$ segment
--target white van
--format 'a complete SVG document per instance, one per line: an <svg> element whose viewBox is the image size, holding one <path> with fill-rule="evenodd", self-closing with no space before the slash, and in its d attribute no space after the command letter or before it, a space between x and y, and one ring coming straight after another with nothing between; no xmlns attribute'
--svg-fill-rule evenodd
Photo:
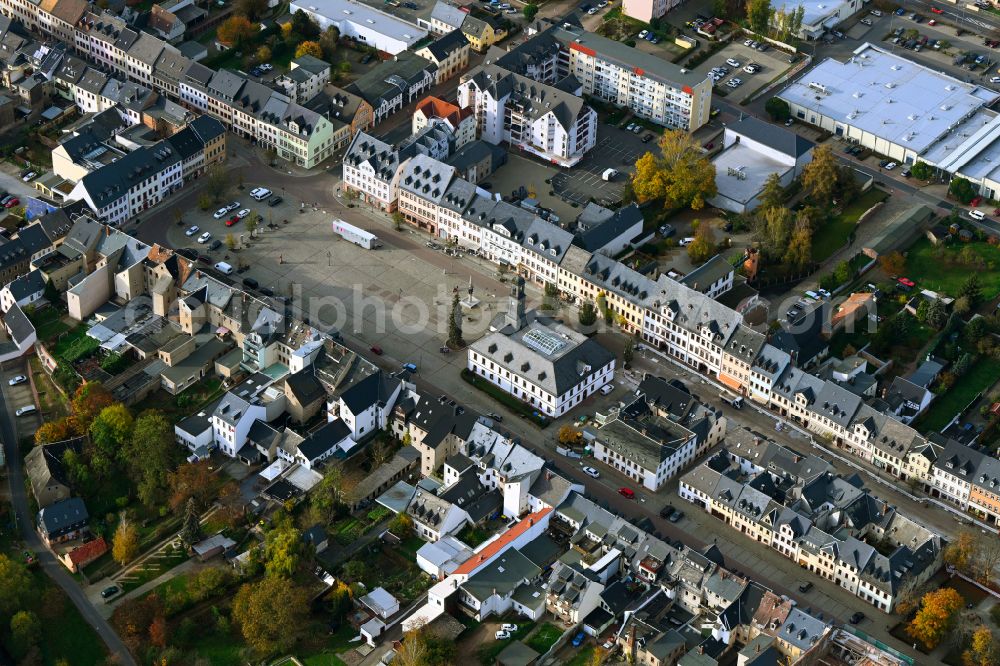
<svg viewBox="0 0 1000 666"><path fill-rule="evenodd" d="M262 201L270 197L272 193L269 189L261 187L262 188L255 188L251 193L252 198L258 201Z"/></svg>
<svg viewBox="0 0 1000 666"><path fill-rule="evenodd" d="M603 395L607 395L611 393L614 389L614 384L609 382L600 388L600 393Z"/></svg>
<svg viewBox="0 0 1000 666"><path fill-rule="evenodd" d="M230 275L234 272L234 268L229 264L225 262L219 262L214 265L215 269L222 273L226 275Z"/></svg>
<svg viewBox="0 0 1000 666"><path fill-rule="evenodd" d="M985 214L982 210L974 209L968 212L970 218L981 221L985 219Z"/></svg>
<svg viewBox="0 0 1000 666"><path fill-rule="evenodd" d="M30 414L35 413L37 410L35 405L28 405L17 409L16 414L18 417Z"/></svg>
<svg viewBox="0 0 1000 666"><path fill-rule="evenodd" d="M616 169L608 168L602 174L602 179L605 181L610 181L616 177L619 173Z"/></svg>

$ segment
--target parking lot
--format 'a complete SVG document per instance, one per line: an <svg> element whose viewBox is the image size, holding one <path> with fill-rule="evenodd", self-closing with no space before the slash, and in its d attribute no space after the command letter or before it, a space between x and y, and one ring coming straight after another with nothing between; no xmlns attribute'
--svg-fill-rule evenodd
<svg viewBox="0 0 1000 666"><path fill-rule="evenodd" d="M743 39L737 38L729 46L714 54L693 70L696 72L708 76L713 68L724 67L730 72L716 83L715 91L725 91L727 101L738 103L756 92L787 69L790 65L788 61L791 56L770 46L766 51L761 52L743 44ZM742 68L753 62L761 67L755 74L746 73ZM734 78L738 78L743 82L739 87L734 89L727 87L726 83ZM739 63L739 69L726 63L729 58Z"/></svg>
<svg viewBox="0 0 1000 666"><path fill-rule="evenodd" d="M592 198L605 206L620 201L624 184L634 171L636 162L641 155L656 148L656 130L643 129L637 133L609 125L600 125L597 144L578 165L568 172L559 172L553 179L554 190L564 199L584 205ZM620 172L611 182L604 181L601 176L610 167ZM645 143L641 142L646 135L654 136Z"/></svg>
<svg viewBox="0 0 1000 666"><path fill-rule="evenodd" d="M24 371L20 369L13 371L7 371L0 373L0 379L3 383L3 389L9 413L4 417L16 420L16 427L19 437L31 437L40 424L40 418L37 412L18 417L15 414L18 409L35 404L30 382L26 381L14 386L9 385L10 380Z"/></svg>

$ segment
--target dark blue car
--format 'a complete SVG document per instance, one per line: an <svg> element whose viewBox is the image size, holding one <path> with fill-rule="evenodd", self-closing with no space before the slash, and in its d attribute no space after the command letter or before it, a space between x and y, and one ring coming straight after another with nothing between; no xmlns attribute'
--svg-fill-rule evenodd
<svg viewBox="0 0 1000 666"><path fill-rule="evenodd" d="M585 639L585 633L581 630L572 640L572 647L578 647L582 644Z"/></svg>

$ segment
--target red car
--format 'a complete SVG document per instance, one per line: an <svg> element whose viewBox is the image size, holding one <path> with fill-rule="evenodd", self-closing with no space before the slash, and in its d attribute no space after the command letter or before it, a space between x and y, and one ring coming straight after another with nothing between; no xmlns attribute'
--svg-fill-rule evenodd
<svg viewBox="0 0 1000 666"><path fill-rule="evenodd" d="M939 14L939 15L944 13L943 10L935 7L931 7L930 10L932 13Z"/></svg>
<svg viewBox="0 0 1000 666"><path fill-rule="evenodd" d="M627 487L622 487L618 489L618 493L625 497L629 499L634 499L635 495L634 491Z"/></svg>
<svg viewBox="0 0 1000 666"><path fill-rule="evenodd" d="M240 218L238 216L234 215L224 223L228 227L230 227L234 225L239 222Z"/></svg>
<svg viewBox="0 0 1000 666"><path fill-rule="evenodd" d="M374 345L370 347L370 349L374 354L378 355L382 355L383 351L381 347L377 345Z"/></svg>
<svg viewBox="0 0 1000 666"><path fill-rule="evenodd" d="M908 290L915 287L915 283L911 280L905 277L901 277L897 279L897 283Z"/></svg>
<svg viewBox="0 0 1000 666"><path fill-rule="evenodd" d="M9 201L5 204L5 208L11 208L20 204L19 199L15 197Z"/></svg>
<svg viewBox="0 0 1000 666"><path fill-rule="evenodd" d="M982 202L982 197L978 196L976 197L970 201L970 206L974 208L979 206L978 205Z"/></svg>

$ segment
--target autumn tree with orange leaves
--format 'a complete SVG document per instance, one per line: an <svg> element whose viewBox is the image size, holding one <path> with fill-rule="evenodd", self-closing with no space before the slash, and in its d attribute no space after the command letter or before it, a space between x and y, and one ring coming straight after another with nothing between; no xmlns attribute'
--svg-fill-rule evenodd
<svg viewBox="0 0 1000 666"><path fill-rule="evenodd" d="M957 614L964 605L962 596L955 589L945 587L926 593L921 600L920 608L907 628L907 633L914 639L921 642L928 650L932 650L947 636L951 629Z"/></svg>
<svg viewBox="0 0 1000 666"><path fill-rule="evenodd" d="M658 139L659 155L648 152L636 161L636 170L631 181L633 190L639 202L662 201L665 209L689 207L695 210L703 208L706 201L717 193L715 166L694 139L687 132L668 130Z"/></svg>

